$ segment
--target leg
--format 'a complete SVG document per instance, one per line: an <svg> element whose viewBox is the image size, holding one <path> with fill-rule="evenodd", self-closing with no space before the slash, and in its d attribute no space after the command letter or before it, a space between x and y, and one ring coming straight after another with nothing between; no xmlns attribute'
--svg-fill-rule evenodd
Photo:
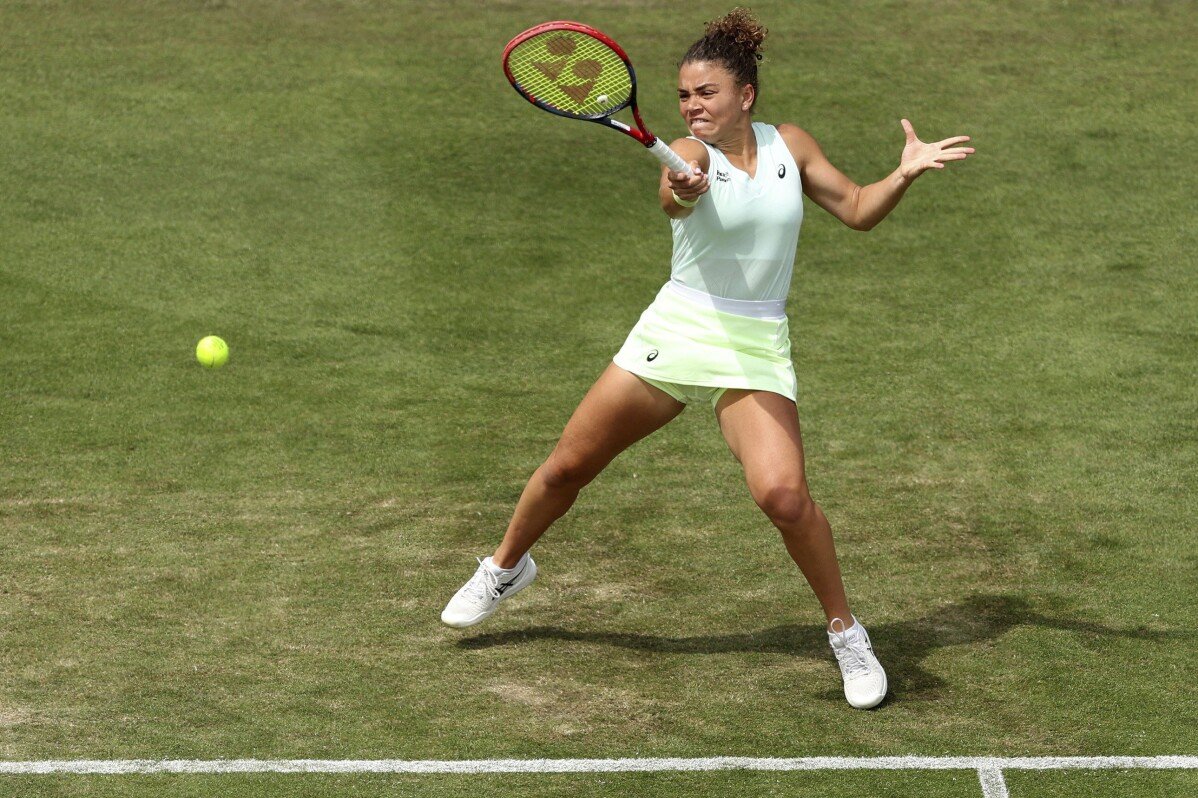
<svg viewBox="0 0 1198 798"><path fill-rule="evenodd" d="M804 575L820 602L829 622L839 618L846 627L853 623L835 552L830 526L822 510L811 498L805 476L803 451L796 405L786 397L766 391L729 390L718 401L716 411L721 430L733 454L743 466L751 495L781 533L787 550Z"/></svg>
<svg viewBox="0 0 1198 798"><path fill-rule="evenodd" d="M676 417L686 405L611 363L583 399L568 422L553 452L531 477L519 500L503 540L492 556L492 562L503 569L514 566L551 524L568 511L581 489L599 474L619 453Z"/></svg>

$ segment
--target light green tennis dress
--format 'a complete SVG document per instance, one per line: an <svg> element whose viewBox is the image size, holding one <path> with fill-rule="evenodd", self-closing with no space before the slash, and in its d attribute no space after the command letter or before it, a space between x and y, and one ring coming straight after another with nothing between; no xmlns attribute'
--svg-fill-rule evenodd
<svg viewBox="0 0 1198 798"><path fill-rule="evenodd" d="M796 400L797 382L791 358L788 322L785 311L803 214L802 189L798 167L775 127L755 122L752 127L758 146L758 166L753 177L731 165L721 151L706 144L710 159L708 174L710 188L687 217L673 220L673 252L671 277L638 320L613 362L683 402L715 402L729 388L771 391Z"/></svg>

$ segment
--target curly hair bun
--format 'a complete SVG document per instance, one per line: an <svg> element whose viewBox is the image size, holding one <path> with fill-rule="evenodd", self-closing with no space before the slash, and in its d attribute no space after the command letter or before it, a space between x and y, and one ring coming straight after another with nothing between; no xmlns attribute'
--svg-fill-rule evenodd
<svg viewBox="0 0 1198 798"><path fill-rule="evenodd" d="M768 31L756 18L748 8L737 7L722 17L706 23L705 39L724 39L735 47L760 61L763 57L760 51Z"/></svg>

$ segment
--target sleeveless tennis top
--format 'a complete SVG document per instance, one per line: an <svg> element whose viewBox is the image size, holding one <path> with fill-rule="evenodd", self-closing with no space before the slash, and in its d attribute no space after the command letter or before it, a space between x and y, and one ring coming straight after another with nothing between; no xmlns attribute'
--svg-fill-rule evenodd
<svg viewBox="0 0 1198 798"><path fill-rule="evenodd" d="M798 167L776 127L761 123L751 124L757 143L757 166L754 178L731 164L720 150L704 143L709 153L709 190L686 218L672 219L673 243L671 282L723 299L785 302L790 287L803 212L801 182Z"/></svg>

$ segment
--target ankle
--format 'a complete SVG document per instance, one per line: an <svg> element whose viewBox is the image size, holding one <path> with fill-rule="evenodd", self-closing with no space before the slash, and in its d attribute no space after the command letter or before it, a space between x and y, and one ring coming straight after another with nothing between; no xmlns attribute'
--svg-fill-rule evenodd
<svg viewBox="0 0 1198 798"><path fill-rule="evenodd" d="M501 555L497 553L488 558L490 564L495 568L501 570L511 570L517 567L524 556L514 557L510 555Z"/></svg>
<svg viewBox="0 0 1198 798"><path fill-rule="evenodd" d="M829 616L827 626L827 631L831 633L842 634L857 625L857 619L850 613Z"/></svg>

